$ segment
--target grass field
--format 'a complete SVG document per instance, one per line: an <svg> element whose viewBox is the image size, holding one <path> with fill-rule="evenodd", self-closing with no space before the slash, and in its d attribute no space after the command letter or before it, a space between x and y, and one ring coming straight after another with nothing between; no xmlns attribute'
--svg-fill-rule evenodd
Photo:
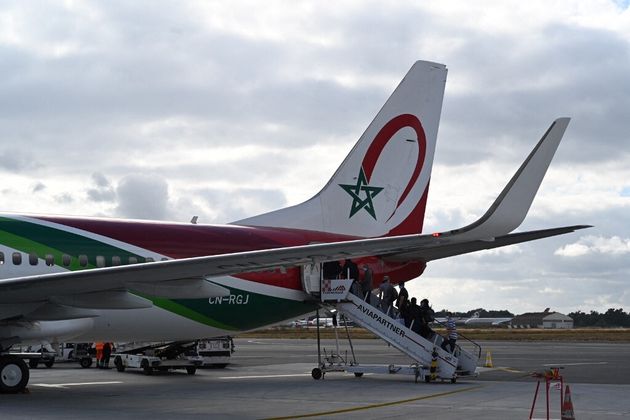
<svg viewBox="0 0 630 420"><path fill-rule="evenodd" d="M585 341L608 342L630 342L630 329L624 328L611 329L595 328L582 328L566 330L520 329L495 328L485 329L470 329L460 328L458 332L472 340L521 341ZM316 328L286 328L275 328L239 335L239 337L262 338L279 338L312 339L316 338ZM355 338L378 338L364 328L350 328L350 337ZM330 328L320 328L321 337L326 339L334 338L334 330ZM338 332L340 338L345 338L345 328L339 327ZM444 334L444 330L436 329L438 333Z"/></svg>

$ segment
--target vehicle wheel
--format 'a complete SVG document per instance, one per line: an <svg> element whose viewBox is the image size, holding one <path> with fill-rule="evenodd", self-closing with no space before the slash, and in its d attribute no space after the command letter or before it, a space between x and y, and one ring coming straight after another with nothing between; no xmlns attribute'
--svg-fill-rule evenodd
<svg viewBox="0 0 630 420"><path fill-rule="evenodd" d="M15 393L23 391L25 389L29 379L29 370L24 360L13 356L6 356L4 357L0 357L0 392L7 393Z"/></svg>
<svg viewBox="0 0 630 420"><path fill-rule="evenodd" d="M92 363L93 363L92 358L88 357L83 357L85 358L80 359L80 366L83 368L87 368L91 367Z"/></svg>
<svg viewBox="0 0 630 420"><path fill-rule="evenodd" d="M125 371L125 367L120 356L117 356L114 360L114 364L118 372L123 372Z"/></svg>
<svg viewBox="0 0 630 420"><path fill-rule="evenodd" d="M323 374L320 368L314 368L311 373L313 379L318 380L322 378Z"/></svg>
<svg viewBox="0 0 630 420"><path fill-rule="evenodd" d="M425 381L426 383L430 383L431 379L432 378L428 375L425 376Z"/></svg>
<svg viewBox="0 0 630 420"><path fill-rule="evenodd" d="M145 375L151 375L153 374L153 370L149 363L147 359L143 359L140 366L143 370Z"/></svg>
<svg viewBox="0 0 630 420"><path fill-rule="evenodd" d="M188 375L194 375L196 372L196 367L187 367L186 370Z"/></svg>
<svg viewBox="0 0 630 420"><path fill-rule="evenodd" d="M354 372L354 376L358 378L362 377L363 376L363 372Z"/></svg>
<svg viewBox="0 0 630 420"><path fill-rule="evenodd" d="M456 383L457 379L458 378L455 377L451 378L451 383L454 383L452 384Z"/></svg>
<svg viewBox="0 0 630 420"><path fill-rule="evenodd" d="M36 369L39 363L39 360L37 359L29 359L28 364L28 366L32 369Z"/></svg>
<svg viewBox="0 0 630 420"><path fill-rule="evenodd" d="M53 358L44 362L44 365L48 368L52 368L55 362L55 359Z"/></svg>

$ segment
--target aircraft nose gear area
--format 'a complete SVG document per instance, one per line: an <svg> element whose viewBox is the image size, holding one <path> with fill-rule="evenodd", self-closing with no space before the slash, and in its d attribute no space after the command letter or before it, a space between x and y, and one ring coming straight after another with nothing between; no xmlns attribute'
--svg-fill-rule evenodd
<svg viewBox="0 0 630 420"><path fill-rule="evenodd" d="M24 390L29 379L29 370L25 362L20 358L13 356L2 356L0 359L0 392L5 393L16 393Z"/></svg>

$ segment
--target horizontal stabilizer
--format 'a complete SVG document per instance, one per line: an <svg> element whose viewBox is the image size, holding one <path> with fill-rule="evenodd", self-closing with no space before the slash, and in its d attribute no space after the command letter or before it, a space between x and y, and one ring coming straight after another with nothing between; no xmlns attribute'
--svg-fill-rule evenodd
<svg viewBox="0 0 630 420"><path fill-rule="evenodd" d="M438 242L432 246L415 250L410 252L403 252L384 258L389 261L404 261L417 260L427 262L434 260L470 253L478 251L491 249L564 234L591 227L587 225L572 226L533 231L523 232L497 237L493 241L481 240L475 240L463 242L453 242L446 240L441 246Z"/></svg>

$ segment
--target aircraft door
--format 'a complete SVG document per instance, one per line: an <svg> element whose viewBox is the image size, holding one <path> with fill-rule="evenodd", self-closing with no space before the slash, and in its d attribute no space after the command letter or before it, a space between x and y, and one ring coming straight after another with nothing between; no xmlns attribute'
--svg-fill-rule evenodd
<svg viewBox="0 0 630 420"><path fill-rule="evenodd" d="M302 267L302 285L305 292L310 294L319 296L320 292L321 266L321 264L307 264Z"/></svg>

